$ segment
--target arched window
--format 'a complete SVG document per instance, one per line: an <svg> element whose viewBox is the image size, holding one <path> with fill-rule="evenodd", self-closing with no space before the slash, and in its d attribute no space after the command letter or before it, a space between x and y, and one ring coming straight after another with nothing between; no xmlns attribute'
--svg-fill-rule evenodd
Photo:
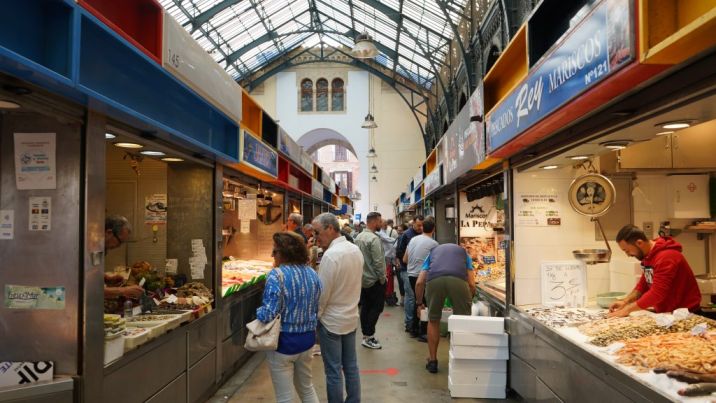
<svg viewBox="0 0 716 403"><path fill-rule="evenodd" d="M331 84L332 88L332 104L331 111L344 111L344 84L343 80L339 78L333 79Z"/></svg>
<svg viewBox="0 0 716 403"><path fill-rule="evenodd" d="M328 111L328 81L323 78L317 80L316 85L316 111Z"/></svg>
<svg viewBox="0 0 716 403"><path fill-rule="evenodd" d="M313 84L312 80L308 79L301 80L301 105L300 110L303 112L309 112L313 110Z"/></svg>

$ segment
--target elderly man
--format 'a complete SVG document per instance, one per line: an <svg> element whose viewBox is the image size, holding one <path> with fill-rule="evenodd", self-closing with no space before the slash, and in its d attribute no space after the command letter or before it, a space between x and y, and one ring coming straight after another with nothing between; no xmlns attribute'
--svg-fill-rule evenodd
<svg viewBox="0 0 716 403"><path fill-rule="evenodd" d="M328 402L345 402L349 403L360 402L360 382L355 341L357 322L359 315L358 304L361 293L361 279L363 275L363 256L359 248L345 239L341 234L339 223L335 216L329 213L323 213L315 218L312 224L317 244L324 250L320 269L318 273L323 289L319 302L319 339L326 376ZM345 390L347 395L344 401L342 373L345 378Z"/></svg>
<svg viewBox="0 0 716 403"><path fill-rule="evenodd" d="M297 213L293 213L289 215L289 216L285 226L287 231L292 231L296 233L302 237L307 244L308 239L302 230L303 226L303 216Z"/></svg>
<svg viewBox="0 0 716 403"><path fill-rule="evenodd" d="M375 327L384 307L386 282L386 269L384 252L381 240L376 233L380 230L382 223L381 213L372 212L367 215L367 227L355 239L355 244L359 247L364 259L360 305L360 317L363 336L362 346L372 349L382 349L381 345L375 337Z"/></svg>
<svg viewBox="0 0 716 403"><path fill-rule="evenodd" d="M108 215L105 220L105 250L115 249L119 247L128 240L131 234L131 227L128 220L124 217L120 215ZM144 292L143 288L137 285L122 287L104 287L104 294L105 298L112 299L122 296L126 298L139 299ZM116 276L110 276L105 274L105 282L111 283L116 280Z"/></svg>
<svg viewBox="0 0 716 403"><path fill-rule="evenodd" d="M427 288L426 296L428 307L428 339L429 359L425 368L431 373L438 373L437 351L440 337L440 321L445 298L449 297L453 304L453 313L457 315L471 315L471 303L476 291L476 287L471 258L463 248L455 244L450 243L437 246L433 249L425 260L416 283L416 298L420 304L419 309L425 308L421 301Z"/></svg>

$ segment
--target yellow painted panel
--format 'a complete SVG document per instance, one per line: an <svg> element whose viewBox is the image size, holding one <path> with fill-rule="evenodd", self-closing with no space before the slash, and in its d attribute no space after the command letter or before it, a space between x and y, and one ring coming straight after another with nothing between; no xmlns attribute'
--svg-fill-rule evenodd
<svg viewBox="0 0 716 403"><path fill-rule="evenodd" d="M487 74L484 79L485 110L489 112L497 104L517 86L527 75L529 67L528 62L526 23L519 30Z"/></svg>
<svg viewBox="0 0 716 403"><path fill-rule="evenodd" d="M642 63L653 64L678 64L699 53L716 46L716 5L710 10L682 28L672 34L657 44L650 47L645 53L642 58Z"/></svg>
<svg viewBox="0 0 716 403"><path fill-rule="evenodd" d="M493 166L502 161L503 160L499 158L487 157L486 159L472 168L474 170L484 170Z"/></svg>

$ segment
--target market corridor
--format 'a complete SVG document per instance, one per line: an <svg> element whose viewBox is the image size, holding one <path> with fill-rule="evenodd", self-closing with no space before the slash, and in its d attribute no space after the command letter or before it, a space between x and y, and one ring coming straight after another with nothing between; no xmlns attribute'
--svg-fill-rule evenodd
<svg viewBox="0 0 716 403"><path fill-rule="evenodd" d="M451 399L448 389L448 360L449 344L447 338L441 338L438 354L439 366L439 374L430 374L425 369L425 359L427 355L427 345L409 337L403 330L403 307L386 307L377 325L376 334L383 346L382 350L370 350L358 345L357 350L361 377L362 401L387 403L400 402L475 402L479 401L494 402L516 401L518 400L472 399ZM275 402L269 370L262 353L257 353L235 376L226 382L209 402L213 403L228 402L232 403L245 402ZM314 385L321 402L326 402L325 380L321 356L315 356L313 363ZM360 336L356 340L360 344Z"/></svg>

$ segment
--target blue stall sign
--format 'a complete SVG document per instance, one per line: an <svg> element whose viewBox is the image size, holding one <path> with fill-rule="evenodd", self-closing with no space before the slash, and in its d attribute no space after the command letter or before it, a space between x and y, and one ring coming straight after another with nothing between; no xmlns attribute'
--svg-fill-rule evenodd
<svg viewBox="0 0 716 403"><path fill-rule="evenodd" d="M244 130L242 130L241 143L241 162L276 178L278 174L278 153L270 147Z"/></svg>
<svg viewBox="0 0 716 403"><path fill-rule="evenodd" d="M631 4L630 0L604 0L555 48L533 69L525 80L497 106L487 115L487 139L489 152L495 151L548 115L583 92L596 84L635 58Z"/></svg>

